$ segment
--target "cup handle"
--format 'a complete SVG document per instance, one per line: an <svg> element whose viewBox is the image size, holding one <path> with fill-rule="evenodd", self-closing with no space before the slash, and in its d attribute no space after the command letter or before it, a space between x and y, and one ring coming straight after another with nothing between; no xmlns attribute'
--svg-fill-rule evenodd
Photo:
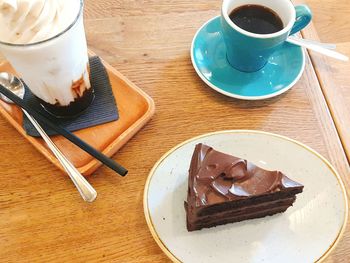
<svg viewBox="0 0 350 263"><path fill-rule="evenodd" d="M312 13L308 6L306 5L299 5L295 7L296 13L296 20L291 30L290 35L292 35L298 32L307 26L310 22L312 18Z"/></svg>

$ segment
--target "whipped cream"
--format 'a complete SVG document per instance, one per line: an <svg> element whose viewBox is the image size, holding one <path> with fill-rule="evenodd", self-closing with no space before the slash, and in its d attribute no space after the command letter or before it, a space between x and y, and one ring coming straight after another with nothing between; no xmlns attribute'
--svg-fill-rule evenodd
<svg viewBox="0 0 350 263"><path fill-rule="evenodd" d="M48 39L60 33L69 27L77 16L80 6L80 0L0 0L0 41L15 44L30 44Z"/></svg>

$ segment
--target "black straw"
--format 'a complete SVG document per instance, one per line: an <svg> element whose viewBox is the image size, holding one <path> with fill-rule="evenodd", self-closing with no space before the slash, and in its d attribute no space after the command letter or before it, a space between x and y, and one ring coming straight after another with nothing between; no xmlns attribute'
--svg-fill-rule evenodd
<svg viewBox="0 0 350 263"><path fill-rule="evenodd" d="M77 146L97 159L120 175L125 176L129 171L116 162L88 144L72 133L61 126L53 122L39 112L32 108L27 105L24 100L23 100L9 90L5 87L0 84L0 92L30 114L40 123L44 124L55 131L59 134L63 136Z"/></svg>

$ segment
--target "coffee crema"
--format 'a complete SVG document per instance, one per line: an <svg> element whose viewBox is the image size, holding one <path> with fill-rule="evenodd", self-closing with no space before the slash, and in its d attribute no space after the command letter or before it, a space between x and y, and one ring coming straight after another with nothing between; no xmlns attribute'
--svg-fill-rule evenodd
<svg viewBox="0 0 350 263"><path fill-rule="evenodd" d="M248 4L250 5L245 5L235 8L229 15L232 22L239 27L249 32L259 34L268 34L275 33L283 29L284 27L283 23L281 19L276 12L269 8L261 5L252 5Z"/></svg>

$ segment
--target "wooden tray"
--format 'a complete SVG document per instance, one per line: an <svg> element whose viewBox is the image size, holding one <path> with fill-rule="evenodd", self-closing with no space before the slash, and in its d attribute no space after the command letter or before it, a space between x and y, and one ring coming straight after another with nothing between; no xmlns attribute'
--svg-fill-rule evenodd
<svg viewBox="0 0 350 263"><path fill-rule="evenodd" d="M110 79L113 92L118 105L120 119L116 121L84 129L74 132L77 136L105 154L110 157L114 154L146 124L154 114L155 108L153 100L144 92L106 62L102 61L108 73ZM23 116L21 109L17 106L8 104L0 100L0 113L38 150L56 166L63 170L63 168L51 152L42 139L28 136L22 126ZM83 175L90 175L102 164L85 152L61 136L52 136L51 138L58 147ZM16 74L9 62L5 61L0 64L0 72L4 71Z"/></svg>

